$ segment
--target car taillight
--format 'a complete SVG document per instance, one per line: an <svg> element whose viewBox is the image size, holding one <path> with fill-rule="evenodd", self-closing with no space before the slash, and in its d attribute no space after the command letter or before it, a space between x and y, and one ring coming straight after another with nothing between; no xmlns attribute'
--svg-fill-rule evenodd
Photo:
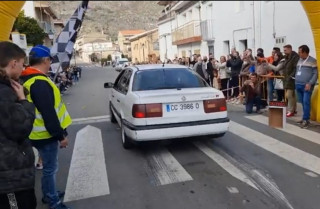
<svg viewBox="0 0 320 209"><path fill-rule="evenodd" d="M132 110L132 116L135 118L145 118L158 117L162 117L162 104L134 104Z"/></svg>
<svg viewBox="0 0 320 209"><path fill-rule="evenodd" d="M218 112L226 111L227 109L226 102L225 98L220 98L222 99L217 99L205 100L203 101L204 109L205 113L209 113Z"/></svg>

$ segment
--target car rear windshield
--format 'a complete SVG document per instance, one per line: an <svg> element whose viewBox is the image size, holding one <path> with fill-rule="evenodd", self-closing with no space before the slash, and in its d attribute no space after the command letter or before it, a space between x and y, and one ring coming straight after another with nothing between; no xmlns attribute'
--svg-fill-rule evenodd
<svg viewBox="0 0 320 209"><path fill-rule="evenodd" d="M119 61L119 64L122 64L127 62L129 61Z"/></svg>
<svg viewBox="0 0 320 209"><path fill-rule="evenodd" d="M132 91L158 90L161 89L174 89L189 88L208 87L207 83L197 74L191 70L183 68L179 69L156 69L137 71L134 76Z"/></svg>

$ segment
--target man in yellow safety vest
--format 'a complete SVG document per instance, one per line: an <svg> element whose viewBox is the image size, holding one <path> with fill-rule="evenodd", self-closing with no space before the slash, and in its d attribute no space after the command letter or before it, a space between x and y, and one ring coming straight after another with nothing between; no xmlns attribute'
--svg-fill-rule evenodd
<svg viewBox="0 0 320 209"><path fill-rule="evenodd" d="M30 93L27 97L28 101L33 103L36 108L36 114L31 134L29 136L33 146L37 148L39 152L43 162L42 191L43 196L42 201L49 204L50 209L67 209L68 207L61 202L60 198L65 194L56 190L56 183L55 178L58 167L58 148L60 143L60 148L65 148L68 144L67 133L66 129L72 122L71 118L67 111L65 104L62 100L60 92L57 86L50 79L47 75L50 68L51 60L50 49L41 45L37 45L31 49L29 56L29 61L30 67L28 67L21 73L21 80L23 81L23 85Z"/></svg>

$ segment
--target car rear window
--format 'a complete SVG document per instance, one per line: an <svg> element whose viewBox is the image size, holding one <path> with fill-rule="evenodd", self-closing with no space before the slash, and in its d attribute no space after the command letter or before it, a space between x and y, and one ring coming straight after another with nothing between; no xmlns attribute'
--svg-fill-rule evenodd
<svg viewBox="0 0 320 209"><path fill-rule="evenodd" d="M132 91L158 90L159 89L174 89L189 88L208 87L207 83L198 75L194 71L183 68L180 69L156 69L137 71L134 76Z"/></svg>

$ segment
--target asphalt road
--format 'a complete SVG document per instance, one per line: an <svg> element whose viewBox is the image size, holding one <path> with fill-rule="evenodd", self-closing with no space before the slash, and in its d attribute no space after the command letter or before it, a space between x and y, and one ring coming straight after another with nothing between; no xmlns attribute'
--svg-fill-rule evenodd
<svg viewBox="0 0 320 209"><path fill-rule="evenodd" d="M228 107L231 123L229 132L223 137L216 139L188 139L159 142L145 143L131 150L122 149L119 127L108 120L108 95L110 90L103 88L103 82L113 82L118 73L112 69L93 66L83 67L82 77L77 85L70 88L63 98L72 117L77 123L68 128L70 144L68 148L60 150L59 157L59 171L57 177L57 185L60 190L67 190L66 198L68 206L75 209L164 209L266 209L294 208L299 209L320 209L320 138L318 133L302 129L290 124L286 130L274 129L265 124L266 117L262 115L253 115L248 117L241 109L232 106ZM40 179L42 171L37 171L36 187L39 209L49 207L41 203Z"/></svg>

